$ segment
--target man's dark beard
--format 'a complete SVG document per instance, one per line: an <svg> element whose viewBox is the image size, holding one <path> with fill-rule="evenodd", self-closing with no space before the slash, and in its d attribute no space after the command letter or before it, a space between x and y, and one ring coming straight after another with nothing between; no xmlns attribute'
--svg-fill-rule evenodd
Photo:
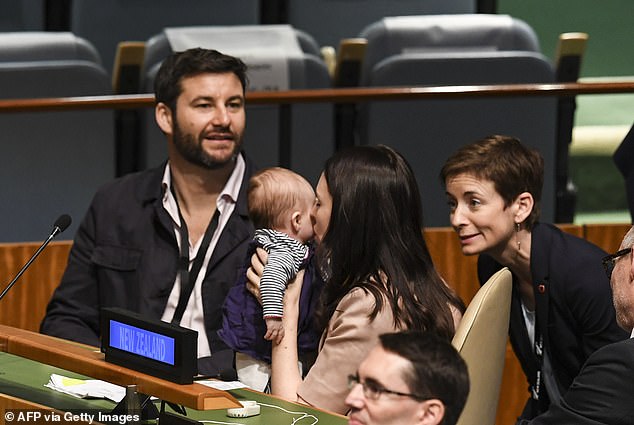
<svg viewBox="0 0 634 425"><path fill-rule="evenodd" d="M177 122L174 122L173 139L174 145L179 153L189 162L210 170L219 169L236 159L240 146L239 140L236 140L234 152L228 160L223 162L218 162L203 150L201 141L196 139L190 134L183 134Z"/></svg>

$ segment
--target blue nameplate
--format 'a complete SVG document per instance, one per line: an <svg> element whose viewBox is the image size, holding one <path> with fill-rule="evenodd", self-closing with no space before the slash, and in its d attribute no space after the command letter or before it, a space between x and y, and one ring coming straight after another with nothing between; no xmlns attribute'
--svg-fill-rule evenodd
<svg viewBox="0 0 634 425"><path fill-rule="evenodd" d="M191 384L197 372L197 342L198 332L158 320L149 320L136 313L118 308L103 308L101 312L101 322L102 338L101 351L105 353L106 361L181 384Z"/></svg>

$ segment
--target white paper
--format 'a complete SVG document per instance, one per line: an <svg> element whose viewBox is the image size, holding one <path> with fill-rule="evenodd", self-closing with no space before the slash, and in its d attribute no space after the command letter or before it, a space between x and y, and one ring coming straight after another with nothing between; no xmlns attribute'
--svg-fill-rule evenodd
<svg viewBox="0 0 634 425"><path fill-rule="evenodd" d="M45 386L54 390L60 392L74 396L78 398L103 398L111 400L118 403L125 397L125 388L100 380L84 380L71 378L56 374L51 374L49 381Z"/></svg>
<svg viewBox="0 0 634 425"><path fill-rule="evenodd" d="M201 380L196 382L209 387L220 390L226 391L243 388L247 388L247 386L242 383L238 381L232 381L210 380Z"/></svg>

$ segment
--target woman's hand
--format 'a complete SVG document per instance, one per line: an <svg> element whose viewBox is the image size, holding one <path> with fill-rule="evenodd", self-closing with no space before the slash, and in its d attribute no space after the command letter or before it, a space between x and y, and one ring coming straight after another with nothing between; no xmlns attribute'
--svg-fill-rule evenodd
<svg viewBox="0 0 634 425"><path fill-rule="evenodd" d="M246 275L247 277L247 289L261 304L260 287L260 281L264 267L268 260L268 253L263 249L258 247L251 258L251 265L247 271Z"/></svg>

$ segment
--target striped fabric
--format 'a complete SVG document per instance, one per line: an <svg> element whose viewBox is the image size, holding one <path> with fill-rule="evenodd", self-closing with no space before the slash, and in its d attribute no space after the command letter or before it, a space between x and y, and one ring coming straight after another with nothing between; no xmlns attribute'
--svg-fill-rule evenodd
<svg viewBox="0 0 634 425"><path fill-rule="evenodd" d="M309 250L308 245L290 237L285 233L270 229L256 229L253 239L268 252L268 261L264 268L260 283L260 291L264 318L271 317L283 317L283 297L288 281L296 275L301 264L308 254Z"/></svg>

